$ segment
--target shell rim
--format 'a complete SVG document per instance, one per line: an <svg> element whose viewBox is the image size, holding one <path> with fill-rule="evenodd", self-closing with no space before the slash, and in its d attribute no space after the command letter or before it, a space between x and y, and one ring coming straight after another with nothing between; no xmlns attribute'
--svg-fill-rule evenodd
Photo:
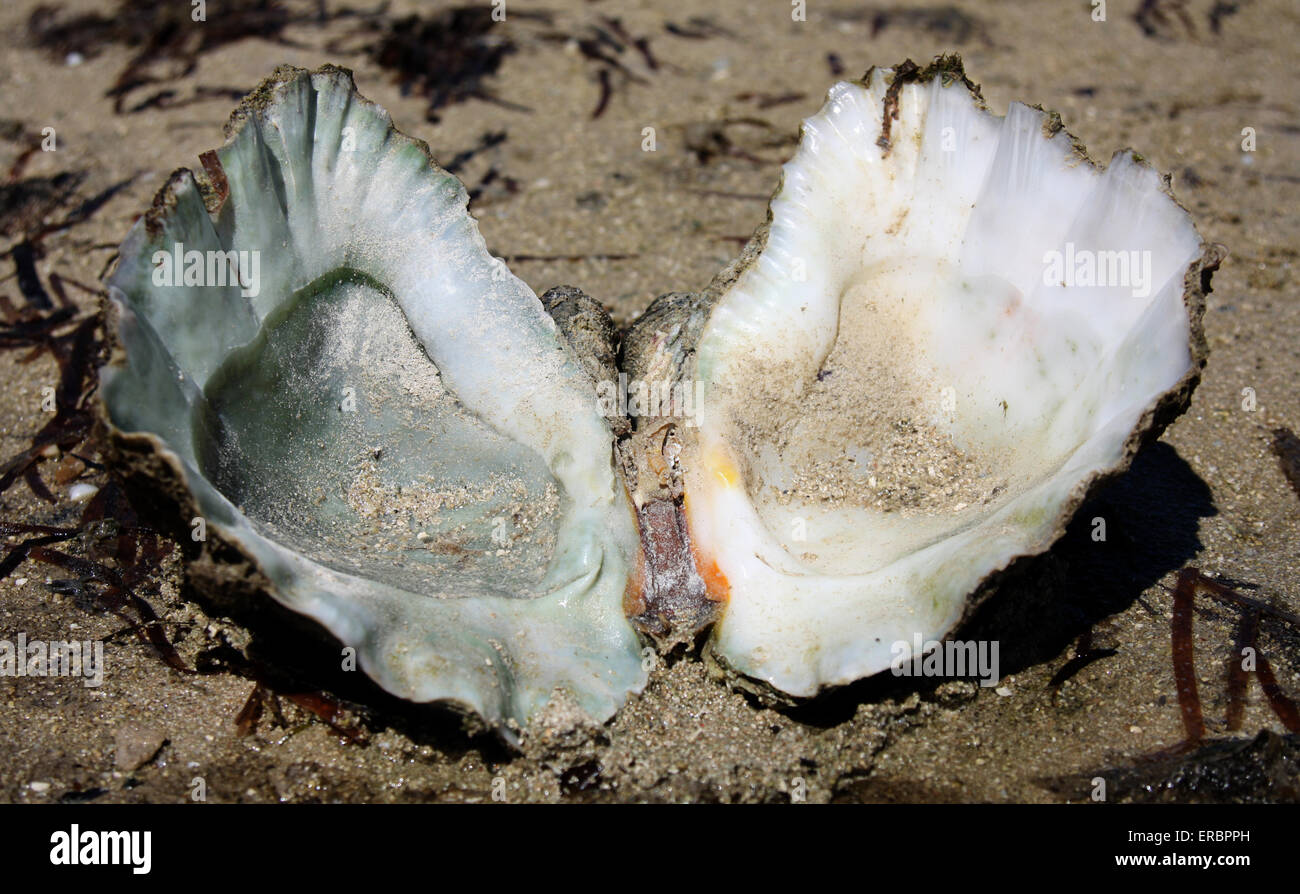
<svg viewBox="0 0 1300 894"><path fill-rule="evenodd" d="M1149 402L1126 437L1120 459L1107 468L1094 471L1076 483L1059 507L1049 532L999 567L990 570L977 586L966 595L962 615L939 638L946 641L970 620L975 611L1018 573L1022 564L1047 553L1063 536L1079 509L1107 483L1127 473L1138 450L1158 439L1165 429L1188 409L1210 353L1203 322L1212 275L1228 255L1227 246L1205 240L1196 227L1194 215L1173 195L1170 175L1161 173L1140 153L1127 147L1114 150L1111 161L1127 153L1137 165L1157 172L1161 192L1185 214L1200 242L1200 252L1184 270L1182 302L1188 325L1189 368L1177 382ZM687 302L683 319L691 315L711 316L713 307L765 250L773 218L772 204L785 188L784 166L769 201L764 218L739 254ZM977 85L967 77L960 54L938 55L923 69L909 59L891 68L873 66L852 83L866 88L877 69L885 74L891 85L926 84L941 77L945 86L962 83L979 111L994 117ZM716 626L708 636L709 659L721 667L732 681L748 689L756 686L775 703L808 702L839 688L874 677L880 673L819 682L814 693L793 696L763 678L751 676L731 667L724 656L713 648ZM1099 173L1105 170L1087 151L1082 142L1066 129L1059 113L1036 104L1027 106L1042 114L1045 137L1064 132L1079 160ZM691 355L704 326L698 327L684 350ZM641 318L652 317L653 302ZM798 137L802 141L805 127L800 123ZM681 293L667 293L659 301Z"/></svg>

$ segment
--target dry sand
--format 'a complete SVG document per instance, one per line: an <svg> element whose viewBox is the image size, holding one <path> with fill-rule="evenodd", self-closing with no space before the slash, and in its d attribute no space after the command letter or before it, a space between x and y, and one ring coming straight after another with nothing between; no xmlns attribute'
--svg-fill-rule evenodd
<svg viewBox="0 0 1300 894"><path fill-rule="evenodd" d="M804 785L808 800L1087 801L1098 772L1113 780L1111 798L1297 799L1296 739L1247 744L1259 732L1286 733L1253 682L1240 730L1227 729L1224 675L1239 611L1200 597L1193 637L1209 738L1231 740L1218 759L1235 784L1204 782L1203 762L1143 760L1183 738L1171 660L1170 623L1174 573L1188 564L1256 587L1248 595L1295 613L1300 607L1300 505L1269 448L1270 429L1300 429L1300 303L1296 298L1300 142L1295 85L1300 12L1290 0L1243 0L1211 26L1211 0L1191 0L1146 33L1131 16L1139 3L1111 1L1107 23L1089 21L1089 3L956 2L951 8L811 0L806 22L792 22L786 2L552 2L550 26L519 14L498 27L518 45L486 84L502 102L470 98L425 121L426 100L403 92L359 47L355 21L289 25L281 42L247 39L202 54L194 71L166 86L191 103L117 115L105 93L133 51L114 45L74 66L36 49L23 33L36 0L10 0L1 12L0 109L29 132L55 127L59 150L32 156L25 177L85 171L65 209L125 178L135 178L87 222L47 237L37 270L93 283L167 174L216 144L234 100L199 88L251 88L278 63L352 67L361 90L446 161L498 130L508 138L472 157L459 175L482 190L473 207L488 245L538 292L560 282L580 285L629 321L659 292L702 287L758 224L800 119L816 110L832 78L829 53L854 77L870 66L958 51L995 112L1016 98L1056 109L1096 158L1131 144L1165 172L1204 235L1233 251L1215 280L1205 325L1213 354L1190 410L1081 516L1064 541L983 608L959 637L1000 639L1003 679L996 690L961 682L867 681L793 708L771 708L711 677L697 657L673 658L656 669L649 687L602 730L567 729L562 717L517 756L486 735L467 737L449 712L394 703L366 691L340 691L370 705L366 745L351 744L285 698L241 737L235 721L255 682L223 668L224 644L243 645L246 635L181 598L181 567L173 559L152 601L185 662L212 672L185 676L170 669L110 615L90 613L48 585L68 574L29 560L0 584L0 638L105 639L109 673L98 690L67 679L0 678L0 800L185 801L201 776L210 801L487 800L498 776L510 800L787 800ZM43 422L41 392L57 375L49 357L24 365L14 350L0 354L0 453L17 454ZM604 17L617 17L630 36L647 38L658 68L628 48L603 115L595 119L602 69L579 49ZM1300 699L1298 631L1266 618L1259 639L1285 693ZM58 506L38 501L19 483L0 497L2 519L66 525L79 513L61 484ZM22 146L0 140L0 165L13 165ZM1092 517L1107 518L1108 540L1090 539ZM0 292L19 298L8 257ZM1254 128L1258 151L1242 152L1244 127ZM73 2L60 9L112 11L103 3ZM655 127L656 152L642 152L645 128ZM391 16L427 5L396 1ZM1258 396L1255 410L1242 409L1245 388ZM276 665L309 659L269 652ZM154 90L132 91L128 107Z"/></svg>

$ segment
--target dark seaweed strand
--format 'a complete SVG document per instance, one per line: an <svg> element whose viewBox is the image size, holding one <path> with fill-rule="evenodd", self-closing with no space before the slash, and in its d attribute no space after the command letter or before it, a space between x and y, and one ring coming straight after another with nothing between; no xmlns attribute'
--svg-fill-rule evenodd
<svg viewBox="0 0 1300 894"><path fill-rule="evenodd" d="M1256 664L1255 672L1270 708L1288 730L1300 733L1300 709L1283 691L1258 643L1259 620L1264 617L1274 618L1300 631L1300 616L1241 594L1224 583L1204 576L1198 569L1190 566L1180 571L1173 591L1172 650L1180 709L1188 738L1173 750L1181 751L1196 745L1205 734L1201 703L1197 690L1192 645L1192 623L1195 597L1199 592L1231 605L1243 613L1235 640L1235 650L1228 667L1228 728L1238 730L1243 720L1247 686L1246 671L1240 664L1246 648L1254 649Z"/></svg>
<svg viewBox="0 0 1300 894"><path fill-rule="evenodd" d="M1191 569L1185 569L1179 576L1174 592L1171 631L1173 667L1181 715L1186 735L1185 746L1197 745L1204 737L1205 731L1201 702L1198 693L1193 652L1193 613L1196 582L1196 573Z"/></svg>
<svg viewBox="0 0 1300 894"><path fill-rule="evenodd" d="M1294 702L1287 697L1278 684L1270 664L1264 656L1257 651L1256 674L1270 706L1287 729L1294 733L1300 733L1300 711Z"/></svg>
<svg viewBox="0 0 1300 894"><path fill-rule="evenodd" d="M1257 639L1259 615L1257 610L1250 609L1243 612L1238 625L1233 652L1229 657L1227 667L1227 728L1231 731L1240 731L1244 720L1245 702L1249 680L1243 657L1247 648L1254 648Z"/></svg>
<svg viewBox="0 0 1300 894"><path fill-rule="evenodd" d="M1048 684L1048 689L1055 692L1066 682L1084 668L1097 660L1117 654L1118 649L1108 648L1096 649L1092 643L1093 628L1090 627L1079 636L1075 646L1074 655L1064 666L1054 674Z"/></svg>
<svg viewBox="0 0 1300 894"><path fill-rule="evenodd" d="M1300 498L1300 439L1290 428L1280 427L1272 431L1271 449L1278 459L1283 473L1296 495Z"/></svg>

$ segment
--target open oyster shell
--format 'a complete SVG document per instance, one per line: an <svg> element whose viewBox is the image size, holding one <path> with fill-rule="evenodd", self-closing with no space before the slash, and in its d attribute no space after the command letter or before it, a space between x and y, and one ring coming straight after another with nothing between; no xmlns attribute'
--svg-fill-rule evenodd
<svg viewBox="0 0 1300 894"><path fill-rule="evenodd" d="M358 96L347 71L329 66L315 73L282 67L232 115L225 147L205 156L206 199L189 170L176 171L124 244L108 287L119 349L103 373L102 397L111 433L126 466L152 461L152 475L169 479L196 531L208 537L201 566L220 583L249 579L287 607L317 620L356 654L363 669L389 691L410 699L459 701L494 723L528 718L562 687L592 716L607 718L645 678L637 636L622 618L622 601L638 547L634 519L613 461L613 433L593 398L594 381L532 292L486 251L460 181L435 165L425 144L396 132L385 111Z"/></svg>
<svg viewBox="0 0 1300 894"><path fill-rule="evenodd" d="M1103 172L1050 114L1015 102L1004 119L992 115L954 57L926 68L873 69L861 82L836 84L821 111L804 122L800 144L770 205L769 216L741 257L701 295L666 295L628 337L629 367L641 376L674 382L673 394L700 394L688 424L677 425L681 491L693 549L715 599L727 600L712 634L712 648L731 668L798 697L875 673L952 630L1016 558L1044 551L1057 539L1093 484L1126 468L1135 450L1185 408L1204 364L1203 294L1222 249L1204 244L1162 178L1131 152L1118 152ZM651 486L638 492L638 503L665 497ZM673 420L643 420L638 436Z"/></svg>
<svg viewBox="0 0 1300 894"><path fill-rule="evenodd" d="M225 147L205 155L202 182L178 170L125 242L109 287L109 332L117 341L100 388L110 440L120 467L168 495L202 547L189 569L204 587L262 594L322 624L386 690L413 700L458 702L502 728L526 723L562 688L593 718L604 719L645 682L641 636L674 644L712 626L710 652L736 671L797 696L883 670L911 643L947 635L1015 559L1047 550L1096 481L1124 469L1139 445L1185 408L1204 362L1203 295L1221 250L1204 244L1157 174L1128 152L1099 171L1050 114L1014 103L1005 119L990 114L954 59L920 70L910 63L832 88L826 107L809 120L764 224L740 258L701 293L664 295L623 338L622 370L666 399L630 423L610 406L607 386L617 379L610 320L597 303L571 287L536 296L485 250L461 184L359 94L343 69L280 69L233 114Z"/></svg>

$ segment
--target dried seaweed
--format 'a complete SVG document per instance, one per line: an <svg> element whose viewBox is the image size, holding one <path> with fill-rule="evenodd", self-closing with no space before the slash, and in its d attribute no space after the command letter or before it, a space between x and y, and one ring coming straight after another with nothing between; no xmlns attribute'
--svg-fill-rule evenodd
<svg viewBox="0 0 1300 894"><path fill-rule="evenodd" d="M14 544L0 560L0 580L8 577L29 559L66 572L72 576L48 582L51 590L69 596L82 611L110 613L127 624L123 631L133 634L170 668L186 675L206 672L186 665L167 635L165 626L147 597L158 597L163 564L176 550L175 544L142 523L115 474L111 475L86 504L75 527L0 521L0 536L32 535ZM64 290L65 283L90 292L99 291L51 273L49 288L60 306L56 307L42 285L39 300L15 309L7 297L0 304L6 325L0 332L0 349L27 348L31 359L47 352L54 357L61 377L54 391L55 414L32 438L29 446L0 467L0 495L21 478L38 497L52 503L57 501L40 477L39 464L55 451L76 458L77 473L104 467L74 451L95 452L91 438L95 422L91 401L97 386L97 367L103 350L97 317L78 317ZM365 732L344 722L344 706L325 693L294 691L283 696L323 721L348 742L365 743ZM258 664L242 659L235 669L258 681L254 693L274 702L276 694L267 682L268 672ZM237 729L255 724L261 712L260 701L251 700L236 720ZM74 546L77 553L56 547L59 543Z"/></svg>
<svg viewBox="0 0 1300 894"><path fill-rule="evenodd" d="M60 542L76 536L80 532L76 529L60 529L45 527L42 536L29 539L18 543L0 562L0 579L7 577L27 558L32 549L53 543ZM45 526L31 526L0 523L0 533L10 535L22 532L29 532L35 528Z"/></svg>
<svg viewBox="0 0 1300 894"><path fill-rule="evenodd" d="M82 172L63 172L51 177L36 177L0 185L0 236L14 236L20 239L19 245L11 252L18 267L20 285L28 299L40 289L35 277L34 259L39 255L39 243L45 236L85 222L113 197L133 182L134 176L114 184L75 205L61 219L50 221L51 216L71 202L83 180Z"/></svg>
<svg viewBox="0 0 1300 894"><path fill-rule="evenodd" d="M1259 612L1252 609L1243 612L1239 622L1234 642L1234 652L1227 664L1226 682L1228 704L1226 722L1229 731L1239 731L1243 726L1249 677L1243 661L1239 657L1257 640Z"/></svg>
<svg viewBox="0 0 1300 894"><path fill-rule="evenodd" d="M1212 7L1207 15L1211 32L1215 34L1221 33L1222 21L1240 10L1240 5L1235 2L1224 2L1224 0L1219 0Z"/></svg>
<svg viewBox="0 0 1300 894"><path fill-rule="evenodd" d="M1179 704L1187 745L1197 745L1206 733L1200 699L1198 694L1193 649L1193 610L1196 579L1185 572L1180 575L1174 591L1171 631L1173 666Z"/></svg>
<svg viewBox="0 0 1300 894"><path fill-rule="evenodd" d="M1249 670L1243 659L1249 649L1254 658L1254 671L1270 708L1288 730L1300 733L1300 710L1281 688L1269 662L1262 652L1258 641L1261 622L1266 619L1288 625L1295 631L1300 632L1300 616L1240 593L1226 582L1208 578L1193 566L1180 571L1173 590L1173 614L1171 626L1172 652L1177 693L1186 737L1178 746L1158 752L1158 756L1184 752L1199 746L1206 732L1201 701L1198 693L1193 652L1193 617L1195 596L1206 595L1239 611L1242 615L1236 631L1234 652L1229 660L1226 676L1228 698L1227 725L1230 730L1240 729L1244 716Z"/></svg>
<svg viewBox="0 0 1300 894"><path fill-rule="evenodd" d="M1090 626L1079 637L1076 643L1073 657L1055 673L1049 682L1048 687L1054 694L1066 682L1086 667L1098 660L1115 655L1118 650L1111 648L1095 648L1092 643L1093 630Z"/></svg>
<svg viewBox="0 0 1300 894"><path fill-rule="evenodd" d="M247 700L236 716L234 726L235 737L242 738L250 734L255 728L263 713L265 704L265 689L260 683L254 685Z"/></svg>
<svg viewBox="0 0 1300 894"><path fill-rule="evenodd" d="M284 693L287 699L297 706L309 712L325 723L345 740L354 744L365 744L367 738L365 732L360 727L348 724L344 720L345 708L341 702L323 693L315 692Z"/></svg>
<svg viewBox="0 0 1300 894"><path fill-rule="evenodd" d="M601 68L598 72L597 76L600 92L597 104L591 116L594 119L598 118L603 114L607 107L613 91L608 68Z"/></svg>
<svg viewBox="0 0 1300 894"><path fill-rule="evenodd" d="M1253 738L1233 738L1208 741L1197 748L1176 753L1163 753L1129 766L1096 766L1064 776L1039 780L1049 789L1074 799L1081 792L1093 792L1095 777L1104 777L1107 786L1106 801L1113 803L1237 803L1278 803L1300 799L1300 737L1280 735L1265 729Z"/></svg>
<svg viewBox="0 0 1300 894"><path fill-rule="evenodd" d="M150 101L125 109L126 97L139 88L184 77L193 73L202 53L252 37L291 45L281 33L295 18L279 0L225 0L208 21L194 21L192 4L160 0L122 0L111 14L88 13L65 17L55 6L43 5L34 9L27 22L27 38L60 61L72 55L93 59L109 45L122 45L136 50L104 95L114 98L115 113L122 114L150 107ZM299 20L315 20L316 14L295 17Z"/></svg>
<svg viewBox="0 0 1300 894"><path fill-rule="evenodd" d="M323 4L303 4L303 12L284 0L226 0L208 21L194 22L191 5L167 0L121 0L113 13L65 15L56 6L44 5L34 10L27 21L27 38L57 59L98 56L109 44L136 50L106 92L117 114L131 114L150 109L168 109L216 98L239 97L246 91L239 87L196 86L189 96L181 96L172 82L193 75L204 52L253 37L294 46L284 33L290 25L320 25L349 17L359 24L348 34L325 44L329 53L363 53L391 73L404 92L427 98L426 120L437 123L440 109L475 98L527 113L533 110L498 95L488 84L506 58L519 48L488 4L461 5L426 14L387 19L385 3L367 11L344 8L327 11ZM646 82L634 68L650 73L661 68L648 36L632 35L617 17L603 16L577 36L550 30L542 39L575 43L584 56L600 65L596 77L602 93L592 117L602 114L612 94L629 82ZM508 20L552 24L552 15L543 11L512 11ZM129 96L150 85L157 88L143 99L128 103ZM640 59L631 67L619 58L629 51ZM727 32L691 19L711 34Z"/></svg>
<svg viewBox="0 0 1300 894"><path fill-rule="evenodd" d="M717 120L694 122L687 125L683 134L686 148L694 154L701 165L706 165L719 158L736 158L763 166L779 164L778 160L765 158L757 154L758 150L779 148L797 142L797 136L775 126L764 118L753 116L737 116Z"/></svg>
<svg viewBox="0 0 1300 894"><path fill-rule="evenodd" d="M577 254L543 254L522 253L501 255L503 260L510 263L521 262L549 262L562 261L570 263L586 260L626 260L638 258L640 253L599 253Z"/></svg>
<svg viewBox="0 0 1300 894"><path fill-rule="evenodd" d="M620 19L602 15L602 21L615 36L620 41L625 45L633 48L641 55L646 67L652 71L659 70L659 62L651 51L648 37L634 37L623 26Z"/></svg>
<svg viewBox="0 0 1300 894"><path fill-rule="evenodd" d="M241 100L250 91L241 87L218 87L199 85L188 98L179 98L176 90L169 88L159 90L125 110L127 114L135 113L147 109L174 109L214 99Z"/></svg>
<svg viewBox="0 0 1300 894"><path fill-rule="evenodd" d="M484 173L473 186L467 186L470 207L480 208L494 198L517 195L521 187L517 179L503 174L494 163ZM481 135L477 143L470 148L456 153L443 167L447 172L459 175L466 164L483 152L501 145L508 139L506 131L487 131Z"/></svg>
<svg viewBox="0 0 1300 894"><path fill-rule="evenodd" d="M1198 38L1198 29L1186 0L1144 0L1131 17L1146 37L1171 40L1183 37L1194 40ZM1218 35L1222 33L1223 21L1240 11L1240 3L1217 0L1205 14L1208 29L1211 34Z"/></svg>
<svg viewBox="0 0 1300 894"><path fill-rule="evenodd" d="M1271 708L1287 729L1300 734L1300 709L1287 697L1278 684L1268 660L1261 654L1256 656L1257 664L1256 673L1262 689Z"/></svg>
<svg viewBox="0 0 1300 894"><path fill-rule="evenodd" d="M802 92L789 92L778 94L774 94L762 92L745 91L735 95L735 99L739 101L754 101L759 109L767 109L777 106L803 100L807 95Z"/></svg>
<svg viewBox="0 0 1300 894"><path fill-rule="evenodd" d="M83 172L62 172L49 177L34 177L14 182L0 184L0 236L10 237L33 238L44 229L46 221L50 215L70 201L84 178Z"/></svg>
<svg viewBox="0 0 1300 894"><path fill-rule="evenodd" d="M53 306L49 296L40 281L36 268L37 248L32 242L26 240L16 245L9 254L14 263L19 290L30 305L41 310L50 310Z"/></svg>
<svg viewBox="0 0 1300 894"><path fill-rule="evenodd" d="M11 184L17 182L30 159L42 149L43 133L29 129L20 122L12 119L0 119L0 139L20 145L21 149L10 169L8 179Z"/></svg>
<svg viewBox="0 0 1300 894"><path fill-rule="evenodd" d="M690 39L701 40L722 37L735 39L735 33L726 28L715 23L711 18L702 16L692 16L685 25L680 25L674 22L667 22L664 27L667 32L677 37Z"/></svg>
<svg viewBox="0 0 1300 894"><path fill-rule="evenodd" d="M157 613L141 593L156 594L161 564L175 548L173 544L140 525L118 490L117 482L110 480L87 505L76 528L63 529L30 525L5 525L0 530L36 532L40 535L18 543L0 562L0 578L5 578L29 558L74 574L74 578L51 581L51 589L72 597L78 606L89 611L107 611L127 623L127 629L155 651L166 664L181 673L195 673L185 665L167 637ZM49 546L60 541L79 541L92 558L76 556ZM110 506L114 512L113 518L105 518Z"/></svg>
<svg viewBox="0 0 1300 894"><path fill-rule="evenodd" d="M157 591L156 579L162 563L175 547L141 525L112 477L84 507L77 528L8 523L0 524L0 534L37 534L15 545L0 561L0 579L8 576L29 558L71 573L76 577L52 582L51 587L73 597L77 604L89 610L109 612L122 619L141 640L151 645L167 664L182 672L189 672L166 637L156 613L140 593ZM97 317L79 317L65 292L64 283L98 294L97 290L52 273L49 284L59 307L40 283L33 264L26 270L29 245L25 243L13 252L19 283L29 302L18 310L6 299L4 308L6 328L0 331L0 350L26 349L28 361L48 352L56 362L60 377L52 392L54 415L31 437L29 446L0 465L0 495L22 479L37 498L53 504L57 500L41 478L40 463L56 454L72 455L90 437L96 420L92 402L97 386L97 366L103 350ZM81 557L52 547L58 542L78 541L87 555ZM82 469L99 465L94 462L79 460Z"/></svg>
<svg viewBox="0 0 1300 894"><path fill-rule="evenodd" d="M759 193L742 193L726 190L706 188L688 188L683 191L694 194L718 198L723 198L747 201L764 202L770 201L770 195Z"/></svg>
<svg viewBox="0 0 1300 894"><path fill-rule="evenodd" d="M602 16L597 24L589 24L576 35L568 32L551 31L541 34L542 40L575 46L583 58L597 66L595 75L599 92L596 104L590 117L595 120L603 115L615 93L633 83L649 84L648 75L660 70L660 63L650 49L649 38L632 36L622 24L620 19ZM629 49L641 58L639 62L626 62Z"/></svg>
<svg viewBox="0 0 1300 894"><path fill-rule="evenodd" d="M99 348L95 336L96 320L85 319L78 322L71 331L60 335L40 331L31 340L37 348L46 350L54 356L60 368L60 381L54 389L56 409L53 417L32 437L30 446L0 466L0 494L22 477L38 496L52 503L52 497L40 482L36 466L47 455L52 447L65 452L76 448L88 435L94 423L94 415L90 400L94 390L93 367ZM23 340L3 337L11 333L0 333L0 348L20 346Z"/></svg>
<svg viewBox="0 0 1300 894"><path fill-rule="evenodd" d="M473 186L468 189L469 206L478 210L491 202L484 197L491 193L491 198L497 198L516 195L520 189L519 181L513 177L502 175L499 169L494 164L483 174Z"/></svg>
<svg viewBox="0 0 1300 894"><path fill-rule="evenodd" d="M976 40L985 47L995 46L985 20L950 5L925 7L909 6L879 7L875 6L855 7L832 10L829 15L836 21L868 23L872 40L886 30L894 27L922 31L952 46L960 46Z"/></svg>
<svg viewBox="0 0 1300 894"><path fill-rule="evenodd" d="M506 131L488 131L481 136L475 146L457 153L441 166L449 173L458 174L465 164L482 152L500 145L506 141L508 137Z"/></svg>
<svg viewBox="0 0 1300 894"><path fill-rule="evenodd" d="M517 50L517 46L492 18L492 7L485 4L441 10L427 17L412 15L387 23L379 40L368 47L368 53L377 64L391 71L404 93L414 93L428 99L426 117L429 122L439 122L439 109L475 98L525 112L531 110L500 98L487 85L487 80L497 72L505 58ZM546 13L512 12L510 17L550 22Z"/></svg>
<svg viewBox="0 0 1300 894"><path fill-rule="evenodd" d="M1283 473L1296 495L1300 498L1300 438L1288 428L1280 427L1272 431L1271 449L1278 458Z"/></svg>
<svg viewBox="0 0 1300 894"><path fill-rule="evenodd" d="M271 707L279 727L289 727L278 701L281 696L326 724L340 737L340 741L347 744L364 745L369 740L363 726L348 722L347 715L349 710L343 703L324 693L318 692L278 692L258 674L254 666L250 665L245 670L252 669L251 675L256 682L247 700L235 718L235 733L237 737L245 737L252 733L261 719L267 706Z"/></svg>
<svg viewBox="0 0 1300 894"><path fill-rule="evenodd" d="M1144 0L1133 15L1133 19L1146 37L1172 37L1178 32L1174 25L1176 20L1187 36L1195 36L1196 28L1187 7L1186 0Z"/></svg>

